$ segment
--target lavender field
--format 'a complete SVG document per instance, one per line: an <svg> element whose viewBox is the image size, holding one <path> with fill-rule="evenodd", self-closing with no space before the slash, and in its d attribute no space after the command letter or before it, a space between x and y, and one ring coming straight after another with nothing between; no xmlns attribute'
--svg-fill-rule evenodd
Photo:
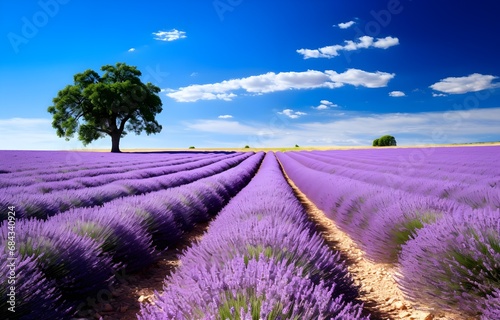
<svg viewBox="0 0 500 320"><path fill-rule="evenodd" d="M396 270L395 281L410 302L439 312L444 311L470 318L488 320L500 317L500 147L470 147L268 152L173 152L108 154L87 152L0 151L0 239L3 250L1 257L0 319L81 319L82 306L88 297L95 297L118 281L117 275L123 272L134 274L154 264L165 250L176 248L185 235L202 223L210 223L202 239L178 254L181 264L173 273L164 276L164 291L156 293L155 304L143 303L137 319L378 319L362 304L359 287L354 282L341 253L329 247L296 194L301 192L361 248L366 259L390 266Z"/></svg>

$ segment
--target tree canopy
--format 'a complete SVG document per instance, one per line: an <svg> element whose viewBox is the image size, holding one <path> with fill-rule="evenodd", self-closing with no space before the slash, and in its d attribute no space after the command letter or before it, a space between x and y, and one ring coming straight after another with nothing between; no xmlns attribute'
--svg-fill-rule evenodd
<svg viewBox="0 0 500 320"><path fill-rule="evenodd" d="M145 84L140 80L141 72L134 66L130 66L123 63L118 63L114 66L106 65L100 69L104 72L102 76L90 69L74 75L74 85L69 85L62 89L53 100L53 105L48 108L48 112L53 115L52 125L56 130L57 135L68 140L78 133L78 139L85 145L105 136L111 136L112 144L111 152L120 152L119 144L121 138L129 132L139 134L144 131L148 134L159 133L163 127L156 121L156 115L162 111L162 102L158 95L161 89L149 82Z"/></svg>
<svg viewBox="0 0 500 320"><path fill-rule="evenodd" d="M374 140L372 145L377 147L380 146L396 146L397 144L396 140L393 136L389 135L386 135Z"/></svg>

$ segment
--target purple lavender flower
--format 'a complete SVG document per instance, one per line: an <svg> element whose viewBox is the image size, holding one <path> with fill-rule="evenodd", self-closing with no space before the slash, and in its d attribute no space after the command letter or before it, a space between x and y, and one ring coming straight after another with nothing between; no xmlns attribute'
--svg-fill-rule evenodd
<svg viewBox="0 0 500 320"><path fill-rule="evenodd" d="M145 226L142 224L140 219L130 211L110 206L98 208L82 208L69 211L53 217L46 223L53 226L54 229L65 230L92 239L105 252L111 255L114 262L119 263L130 272L136 271L152 263L158 257L152 245L151 235L147 233Z"/></svg>
<svg viewBox="0 0 500 320"><path fill-rule="evenodd" d="M111 258L103 254L95 240L77 235L67 230L62 229L57 226L37 220L19 220L16 225L16 233L17 253L20 260L32 258L47 280L53 281L62 294L63 298L74 301L108 286L113 277L114 264L111 262ZM8 232L5 222L0 228L0 244L4 251Z"/></svg>
<svg viewBox="0 0 500 320"><path fill-rule="evenodd" d="M190 270L189 274L180 274L169 280L169 284L162 295L158 295L154 306L141 306L141 314L137 317L142 320L159 319L219 319L236 318L233 313L238 309L240 318L247 319L369 319L361 314L361 305L347 302L340 297L331 298L335 288L317 284L302 276L302 270L283 261L268 260L263 257L245 262L242 257L236 257L228 262L221 268L215 266L208 270L204 268Z"/></svg>
<svg viewBox="0 0 500 320"><path fill-rule="evenodd" d="M399 259L401 275L398 279L398 283L407 296L416 302L426 303L431 306L448 310L458 310L471 316L478 316L486 307L486 303L494 303L497 299L500 282L500 210L480 209L444 216L435 223L418 230L415 237L402 246L401 254Z"/></svg>
<svg viewBox="0 0 500 320"><path fill-rule="evenodd" d="M435 222L445 215L450 215L462 211L467 211L471 209L469 208L447 200L436 200L412 195L404 198L387 207L379 208L378 212L369 219L361 237L361 243L365 252L369 258L375 261L385 263L395 263L401 250L401 246L416 235L417 230Z"/></svg>
<svg viewBox="0 0 500 320"><path fill-rule="evenodd" d="M484 306L482 310L481 320L483 320L500 319L500 289L495 289L492 293L492 294L487 296L485 302Z"/></svg>
<svg viewBox="0 0 500 320"><path fill-rule="evenodd" d="M61 319L70 311L60 307L63 305L60 292L57 288L54 281L46 278L37 265L36 259L31 257L11 257L5 253L0 256L0 266L3 271L0 280L0 317L2 319ZM8 303L11 296L15 299L14 312L8 310L12 305ZM10 271L12 265L15 272L13 276L10 276ZM14 290L10 289L14 286Z"/></svg>

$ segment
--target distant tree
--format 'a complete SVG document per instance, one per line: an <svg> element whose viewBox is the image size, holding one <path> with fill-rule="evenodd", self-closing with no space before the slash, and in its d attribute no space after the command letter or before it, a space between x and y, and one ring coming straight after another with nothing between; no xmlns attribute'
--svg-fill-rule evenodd
<svg viewBox="0 0 500 320"><path fill-rule="evenodd" d="M244 149L245 148L250 148L249 145L245 145Z"/></svg>
<svg viewBox="0 0 500 320"><path fill-rule="evenodd" d="M159 133L163 127L155 120L156 115L162 111L162 102L158 95L160 88L150 83L144 84L140 79L141 73L135 66L129 66L124 63L118 63L114 66L106 65L100 69L105 72L102 76L90 69L74 76L74 84L67 86L59 92L53 100L53 106L48 107L48 112L53 115L52 125L56 130L57 135L68 140L78 133L78 138L85 146L93 141L109 135L112 141L111 152L120 152L120 139L130 131L139 134L144 131L148 134Z"/></svg>
<svg viewBox="0 0 500 320"><path fill-rule="evenodd" d="M393 136L389 135L385 135L373 141L373 146L396 146L397 144L396 140Z"/></svg>
<svg viewBox="0 0 500 320"><path fill-rule="evenodd" d="M296 143L295 148L299 148L299 145L297 144Z"/></svg>
<svg viewBox="0 0 500 320"><path fill-rule="evenodd" d="M189 149L195 149L195 147L194 146L190 146Z"/></svg>
<svg viewBox="0 0 500 320"><path fill-rule="evenodd" d="M397 144L396 140L393 136L389 135L385 135L380 138L379 139L379 146L396 146Z"/></svg>

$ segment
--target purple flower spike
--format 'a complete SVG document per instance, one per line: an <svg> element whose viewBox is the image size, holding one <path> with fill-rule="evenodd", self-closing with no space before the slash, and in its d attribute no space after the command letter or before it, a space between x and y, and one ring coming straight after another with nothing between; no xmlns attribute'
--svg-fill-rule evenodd
<svg viewBox="0 0 500 320"><path fill-rule="evenodd" d="M498 289L500 285L500 210L481 209L462 212L444 217L440 220L419 230L414 238L403 245L399 261L401 275L398 280L400 286L407 296L416 302L421 302L437 308L454 311L458 310L471 316L478 316L490 305L498 301Z"/></svg>
<svg viewBox="0 0 500 320"><path fill-rule="evenodd" d="M111 258L103 254L98 244L92 239L77 235L56 225L50 224L37 220L21 220L16 225L16 235L17 251L19 259L31 258L43 273L45 278L53 282L61 292L63 299L75 301L106 287L110 284L113 278L113 272L115 265L111 262ZM4 249L8 232L5 223L0 229L1 245Z"/></svg>
<svg viewBox="0 0 500 320"><path fill-rule="evenodd" d="M494 291L491 295L487 296L482 312L481 319L482 320L500 319L500 288Z"/></svg>
<svg viewBox="0 0 500 320"><path fill-rule="evenodd" d="M10 257L5 253L0 256L0 266L4 271L0 280L0 317L2 319L40 319L62 319L69 310L65 310L61 308L62 303L61 294L57 288L53 280L48 280L37 265L36 259L29 257L22 258L18 257ZM14 276L7 276L11 267L16 271ZM14 305L10 304L11 298L9 297L13 297ZM10 308L16 312L9 311ZM12 286L15 290L10 290Z"/></svg>
<svg viewBox="0 0 500 320"><path fill-rule="evenodd" d="M86 236L97 243L104 252L109 253L112 257L114 262L122 264L129 272L136 271L150 264L156 259L157 255L152 246L152 242L151 235L147 233L139 218L128 210L109 206L98 208L85 208L77 209L52 217L48 222L56 227L82 236Z"/></svg>
<svg viewBox="0 0 500 320"><path fill-rule="evenodd" d="M361 236L361 243L368 257L373 260L384 263L396 263L403 244L415 236L418 229L422 228L439 220L444 216L453 214L459 212L470 211L470 208L447 200L431 200L427 198L412 195L401 200L387 207L381 207L377 211L369 220L366 228Z"/></svg>
<svg viewBox="0 0 500 320"><path fill-rule="evenodd" d="M239 315L243 319L370 319L361 315L361 305L346 302L342 297L330 298L336 287L327 287L321 283L316 285L309 279L303 277L301 269L282 261L267 260L263 258L246 262L241 256L225 262L225 266L221 268L215 266L210 269L200 268L192 268L189 274L180 274L173 279L162 295L157 297L156 306L142 306L141 313L138 318L142 320L163 319L221 319L234 318L234 310L240 310Z"/></svg>

